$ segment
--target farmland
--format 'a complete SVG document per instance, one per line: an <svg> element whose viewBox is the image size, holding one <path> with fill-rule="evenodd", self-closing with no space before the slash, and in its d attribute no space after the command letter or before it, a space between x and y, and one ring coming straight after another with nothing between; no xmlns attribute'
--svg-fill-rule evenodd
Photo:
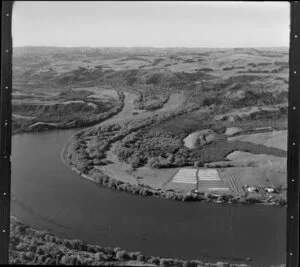
<svg viewBox="0 0 300 267"><path fill-rule="evenodd" d="M70 139L64 150L63 156L65 163L76 169L84 175L95 180L112 179L123 183L140 187L140 191L160 189L166 194L167 190L175 190L175 194L186 194L196 187L190 184L172 182L175 173L182 168L210 168L217 169L221 182L218 194L223 194L225 186L230 189L224 194L251 196L277 203L286 197L286 172L284 167L286 156L287 103L288 91L288 50L283 48L273 49L237 48L233 49L143 48L72 48L25 47L16 49L14 56L13 131L16 132L92 126L79 132ZM267 186L278 189L278 194L265 194L263 189ZM246 192L244 185L257 187L259 193ZM240 158L229 157L234 153L250 153ZM199 190L210 194L209 186L203 185Z"/></svg>

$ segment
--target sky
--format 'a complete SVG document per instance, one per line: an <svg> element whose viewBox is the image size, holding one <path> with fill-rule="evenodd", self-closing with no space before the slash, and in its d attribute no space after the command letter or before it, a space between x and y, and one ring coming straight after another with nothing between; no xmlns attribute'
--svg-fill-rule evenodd
<svg viewBox="0 0 300 267"><path fill-rule="evenodd" d="M13 10L12 24L13 46L24 46L95 47L209 47L215 48L240 47L276 47L289 46L290 5L288 1L276 2L206 2L202 1L194 2L183 1L179 2L171 1L145 2L76 1L16 1Z"/></svg>

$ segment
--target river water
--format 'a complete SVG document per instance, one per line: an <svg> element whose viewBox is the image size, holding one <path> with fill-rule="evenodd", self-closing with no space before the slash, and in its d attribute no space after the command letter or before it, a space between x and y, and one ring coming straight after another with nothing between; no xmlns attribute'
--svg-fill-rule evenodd
<svg viewBox="0 0 300 267"><path fill-rule="evenodd" d="M92 244L98 244L102 246L119 246L130 251L141 251L148 255L186 259L201 259L209 261L221 260L225 258L234 263L234 258L252 258L251 266L268 266L285 262L285 249L286 209L272 206L227 205L217 204L189 203L132 195L128 193L118 192L103 188L71 171L61 161L60 152L67 139L78 130L58 130L47 132L14 135L12 142L13 146L12 157L12 193L13 199L11 204L12 214L35 228L47 230L62 237L82 239Z"/></svg>
<svg viewBox="0 0 300 267"><path fill-rule="evenodd" d="M198 259L211 262L220 261L227 261L237 263L246 263L259 267L285 263L286 223L286 209L272 206L235 205L183 202L139 196L104 188L84 178L72 171L62 163L60 156L61 150L67 141L77 130L57 130L48 132L19 134L12 137L12 191L11 214L15 216L31 226L41 230L47 230L61 237L75 239L80 239L91 244L97 244L102 246L121 247L129 251L140 251L147 255L159 256L167 258L192 259ZM131 116L133 95L126 95L128 101L121 113L123 117ZM240 261L249 257L253 262ZM112 120L119 119L117 114Z"/></svg>

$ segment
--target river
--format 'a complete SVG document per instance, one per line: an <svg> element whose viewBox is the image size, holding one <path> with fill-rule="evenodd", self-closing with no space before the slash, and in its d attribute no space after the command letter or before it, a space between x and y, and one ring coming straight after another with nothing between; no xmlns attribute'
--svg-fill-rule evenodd
<svg viewBox="0 0 300 267"><path fill-rule="evenodd" d="M232 205L192 202L183 202L139 196L104 188L78 175L63 164L60 157L61 150L67 139L78 130L58 130L36 133L19 134L12 137L12 191L11 214L33 227L42 230L46 230L61 237L76 239L81 239L91 244L98 244L102 246L121 247L129 251L140 251L147 255L161 256L166 258L197 259L213 262L218 261L226 261L238 263L247 263L253 266L268 266L285 263L286 223L286 209L273 206ZM253 262L237 261L238 258L252 258Z"/></svg>

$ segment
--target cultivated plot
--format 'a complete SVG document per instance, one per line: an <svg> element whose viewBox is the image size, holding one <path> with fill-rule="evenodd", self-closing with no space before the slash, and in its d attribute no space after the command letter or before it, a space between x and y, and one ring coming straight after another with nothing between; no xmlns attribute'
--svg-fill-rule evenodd
<svg viewBox="0 0 300 267"><path fill-rule="evenodd" d="M196 175L196 169L188 168L190 169L184 168L180 169L179 170L175 175L172 181L172 182L177 183L182 183L197 184Z"/></svg>
<svg viewBox="0 0 300 267"><path fill-rule="evenodd" d="M198 172L198 177L199 181L204 181L202 180L206 181L204 180L213 181L211 180L219 181L220 179L219 175L216 169L199 169Z"/></svg>
<svg viewBox="0 0 300 267"><path fill-rule="evenodd" d="M192 184L198 187L198 190L203 191L224 191L232 189L228 185L224 180L220 178L218 171L215 169L200 169L198 170L194 168L181 168L175 175L172 180L173 183L190 184Z"/></svg>
<svg viewBox="0 0 300 267"><path fill-rule="evenodd" d="M226 183L226 182L221 179L217 170L215 169L199 169L197 174L198 180L198 189L202 191L225 191L230 190L230 189Z"/></svg>

